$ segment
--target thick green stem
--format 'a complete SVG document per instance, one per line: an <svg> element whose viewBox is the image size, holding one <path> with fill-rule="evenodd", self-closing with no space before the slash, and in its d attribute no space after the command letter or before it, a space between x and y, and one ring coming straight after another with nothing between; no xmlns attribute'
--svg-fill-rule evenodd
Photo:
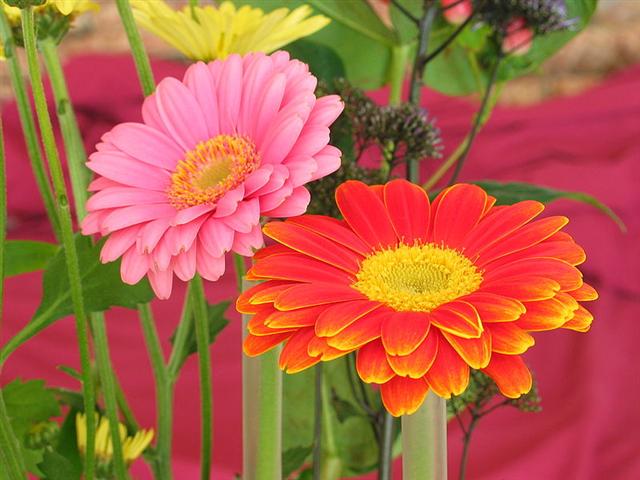
<svg viewBox="0 0 640 480"><path fill-rule="evenodd" d="M209 480L211 473L212 435L213 418L212 379L209 333L207 307L202 280L197 274L191 282L190 289L191 298L194 317L199 366L201 409L201 480Z"/></svg>
<svg viewBox="0 0 640 480"><path fill-rule="evenodd" d="M390 87L389 104L394 105L400 104L402 100L402 92L407 69L409 53L411 49L411 45L401 45L393 47L392 52L392 59L389 71L389 79Z"/></svg>
<svg viewBox="0 0 640 480"><path fill-rule="evenodd" d="M74 197L77 219L82 220L86 214L86 203L88 196L87 187L90 180L90 173L85 165L87 155L72 104L55 42L50 37L39 43L51 84L56 104L56 109L64 142L67 161Z"/></svg>
<svg viewBox="0 0 640 480"><path fill-rule="evenodd" d="M110 435L113 448L113 461L115 477L119 480L126 480L128 477L122 449L122 445L120 434L115 378L109 354L108 338L106 328L104 314L101 312L91 314L91 319L98 371L102 388L105 405L106 415L109 422Z"/></svg>
<svg viewBox="0 0 640 480"><path fill-rule="evenodd" d="M322 389L323 377L323 367L322 362L315 366L315 386L314 415L314 422L312 463L313 467L313 480L320 480L321 476L322 462L322 431L323 409Z"/></svg>
<svg viewBox="0 0 640 480"><path fill-rule="evenodd" d="M15 96L20 120L23 132L30 164L53 231L56 237L60 239L60 225L50 181L47 175L43 156L41 150L24 80L16 51L15 44L10 27L3 9L0 9L0 42L3 46L13 91Z"/></svg>
<svg viewBox="0 0 640 480"><path fill-rule="evenodd" d="M147 54L139 32L137 28L129 0L116 0L118 10L129 42L143 92L145 96L151 95L155 88L155 82L149 59Z"/></svg>
<svg viewBox="0 0 640 480"><path fill-rule="evenodd" d="M25 465L22 456L19 443L10 424L3 397L3 393L0 388L0 468L3 474L3 479L10 480L23 480L27 478Z"/></svg>
<svg viewBox="0 0 640 480"><path fill-rule="evenodd" d="M173 383L169 377L159 337L149 304L143 304L138 307L145 342L150 359L154 377L156 392L157 420L157 458L155 470L159 480L168 480L172 479L171 466L172 428L172 409Z"/></svg>
<svg viewBox="0 0 640 480"><path fill-rule="evenodd" d="M87 326L87 319L84 301L77 253L74 239L71 215L62 168L55 141L52 125L47 106L38 59L33 9L30 7L21 11L22 27L35 105L44 147L49 167L56 199L56 204L69 279L71 296L74 310L82 370L84 407L87 418L94 418L95 402ZM94 475L95 422L87 421L87 445L85 457L85 479L92 480Z"/></svg>
<svg viewBox="0 0 640 480"><path fill-rule="evenodd" d="M390 480L392 477L392 455L393 437L394 417L385 410L383 413L381 433L382 431L379 453L379 461L378 480Z"/></svg>
<svg viewBox="0 0 640 480"><path fill-rule="evenodd" d="M338 453L338 449L335 438L333 412L331 408L330 385L328 376L325 374L322 378L322 386L321 391L323 408L322 423L322 469L321 480L338 480L342 478L342 463Z"/></svg>
<svg viewBox="0 0 640 480"><path fill-rule="evenodd" d="M242 291L243 283L243 279L246 273L245 257L238 254L234 253L234 263L237 285L237 291L240 292Z"/></svg>
<svg viewBox="0 0 640 480"><path fill-rule="evenodd" d="M445 400L430 392L427 396L422 406L412 415L402 416L403 473L403 480L447 480L446 431L447 427L446 404Z"/></svg>
<svg viewBox="0 0 640 480"><path fill-rule="evenodd" d="M438 6L433 0L425 0L424 4L425 6L424 13L419 23L418 47L411 76L410 84L409 101L416 105L420 104L422 81L426 64L427 54L431 29L437 12ZM411 158L407 164L407 179L414 183L420 182L419 165L419 159Z"/></svg>
<svg viewBox="0 0 640 480"><path fill-rule="evenodd" d="M269 480L282 478L282 373L278 366L278 359L281 348L277 347L257 358L243 357L242 363L243 369L243 480ZM243 331L245 336L251 315L243 315ZM243 290L251 287L253 282L244 281Z"/></svg>

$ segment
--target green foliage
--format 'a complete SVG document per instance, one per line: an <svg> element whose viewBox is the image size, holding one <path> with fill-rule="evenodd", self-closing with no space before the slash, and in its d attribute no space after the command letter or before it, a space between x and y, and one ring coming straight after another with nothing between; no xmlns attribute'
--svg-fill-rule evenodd
<svg viewBox="0 0 640 480"><path fill-rule="evenodd" d="M568 199L588 204L598 209L612 219L619 227L623 231L627 231L623 222L615 213L611 208L604 204L594 197L582 192L563 191L522 182L513 182L505 183L493 181L474 182L481 187L489 194L497 198L497 205L511 204L525 200L536 200L545 203L560 199Z"/></svg>
<svg viewBox="0 0 640 480"><path fill-rule="evenodd" d="M6 385L2 390L8 416L12 428L18 440L27 469L34 474L41 474L37 466L42 459L45 451L45 446L41 442L38 448L28 448L36 445L28 439L30 435L36 433L42 424L48 423L51 418L60 415L60 408L53 392L46 387L44 380L33 380L25 382L18 379Z"/></svg>
<svg viewBox="0 0 640 480"><path fill-rule="evenodd" d="M5 263L4 268L5 278L21 274L40 270L44 269L48 261L55 255L59 248L58 245L45 242L17 240L9 240L4 244L5 252L4 259Z"/></svg>
<svg viewBox="0 0 640 480"><path fill-rule="evenodd" d="M312 73L321 81L330 82L336 78L345 76L345 68L342 60L332 47L303 39L295 42L287 46L286 50L290 53L291 57L308 64Z"/></svg>
<svg viewBox="0 0 640 480"><path fill-rule="evenodd" d="M225 313L230 304L230 301L225 301L212 305L208 303L207 307L209 326L209 337L210 343L214 342L217 336L228 324L229 320L225 318ZM180 369L188 357L197 352L197 343L196 339L195 326L194 322L190 322L186 342L186 346L183 357L178 360L177 367ZM175 331L170 340L173 344L175 337Z"/></svg>
<svg viewBox="0 0 640 480"><path fill-rule="evenodd" d="M378 460L378 446L370 422L365 413L357 404L348 381L346 359L342 358L322 365L334 398L339 398L342 412L350 411L354 415L342 416L342 421L333 412L331 416L338 455L343 466L342 477L355 476L374 470ZM307 447L313 443L314 401L314 373L311 369L296 374L284 376L283 435L283 451ZM371 394L370 388L366 386L373 408L380 408L379 396ZM336 404L332 401L332 407ZM346 402L349 406L345 407Z"/></svg>
<svg viewBox="0 0 640 480"><path fill-rule="evenodd" d="M312 454L312 447L297 446L290 448L283 452L282 457L282 467L283 477L287 478L297 470L301 468L306 460Z"/></svg>
<svg viewBox="0 0 640 480"><path fill-rule="evenodd" d="M74 408L70 408L62 425L55 449L45 452L42 462L39 465L40 470L45 474L45 478L52 480L75 480L80 479L82 470L82 461L78 450L76 433L75 420L76 414L78 410Z"/></svg>

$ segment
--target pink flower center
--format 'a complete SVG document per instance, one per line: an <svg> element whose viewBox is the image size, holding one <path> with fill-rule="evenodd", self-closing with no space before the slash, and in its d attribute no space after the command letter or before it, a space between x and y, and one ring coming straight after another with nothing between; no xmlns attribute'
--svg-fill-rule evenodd
<svg viewBox="0 0 640 480"><path fill-rule="evenodd" d="M242 183L249 174L256 170L259 165L259 155L253 143L246 137L230 135L219 135L199 144L194 149L186 153L185 158L177 164L176 169L171 178L171 185L168 190L169 203L177 209L182 209L203 204L213 204L222 196Z"/></svg>

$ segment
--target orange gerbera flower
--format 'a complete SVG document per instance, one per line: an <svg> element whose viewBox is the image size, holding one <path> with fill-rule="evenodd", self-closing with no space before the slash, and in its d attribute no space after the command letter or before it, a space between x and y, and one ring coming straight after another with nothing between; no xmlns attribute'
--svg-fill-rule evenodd
<svg viewBox="0 0 640 480"><path fill-rule="evenodd" d="M385 185L370 187L352 180L338 187L336 197L344 222L323 216L307 215L265 225L263 233L280 243L260 250L247 278L264 281L240 295L236 306L240 312L253 314L244 346L245 353L254 357L285 341L279 366L291 374L357 350L357 371L364 382L379 384L384 405L395 416L412 413L420 406L429 388L444 398L462 393L468 384L470 368L482 370L494 380L504 395L513 399L531 390L532 377L520 355L535 343L530 333L561 328L588 331L593 317L579 302L597 299L597 292L584 282L576 266L585 260L584 251L569 235L560 231L568 222L567 217L557 216L534 220L545 208L539 201L525 201L509 206L493 206L496 200L476 185L458 184L442 191L431 205L423 188L397 179Z"/></svg>

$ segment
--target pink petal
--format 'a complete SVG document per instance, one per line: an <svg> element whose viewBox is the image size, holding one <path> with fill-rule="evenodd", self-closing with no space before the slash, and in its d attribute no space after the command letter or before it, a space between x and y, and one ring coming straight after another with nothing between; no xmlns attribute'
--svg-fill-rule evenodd
<svg viewBox="0 0 640 480"><path fill-rule="evenodd" d="M307 126L313 126L317 125L328 126L332 124L340 115L344 108L344 104L338 95L329 95L317 99L313 108L307 121Z"/></svg>
<svg viewBox="0 0 640 480"><path fill-rule="evenodd" d="M255 192L262 187L269 181L274 170L273 165L267 164L263 165L253 172L245 179L244 184L245 192L245 196L249 197Z"/></svg>
<svg viewBox="0 0 640 480"><path fill-rule="evenodd" d="M94 194L87 202L86 207L88 211L92 211L109 208L146 204L154 204L167 203L167 195L162 192L124 186L107 188Z"/></svg>
<svg viewBox="0 0 640 480"><path fill-rule="evenodd" d="M212 211L216 206L209 204L200 204L177 211L172 223L175 225L185 224L194 220L202 215Z"/></svg>
<svg viewBox="0 0 640 480"><path fill-rule="evenodd" d="M123 256L120 268L121 273L121 277L124 283L131 285L138 283L145 275L149 269L149 259L147 255L138 253L135 247L131 247Z"/></svg>
<svg viewBox="0 0 640 480"><path fill-rule="evenodd" d="M118 152L95 152L90 157L90 161L87 162L86 167L99 174L124 185L165 192L170 182L170 175L167 171L136 160L128 155Z"/></svg>
<svg viewBox="0 0 640 480"><path fill-rule="evenodd" d="M317 169L312 176L312 181L326 176L338 170L341 164L341 151L337 148L328 144L318 153L314 157L317 164Z"/></svg>
<svg viewBox="0 0 640 480"><path fill-rule="evenodd" d="M262 146L262 163L280 164L288 154L293 146L296 142L304 125L303 120L297 116L293 116L288 118L276 127L272 126L265 136L264 142Z"/></svg>
<svg viewBox="0 0 640 480"><path fill-rule="evenodd" d="M172 256L170 246L165 234L151 254L154 270L164 270L168 269L171 262Z"/></svg>
<svg viewBox="0 0 640 480"><path fill-rule="evenodd" d="M234 238L234 230L226 225L223 221L212 217L210 217L203 225L200 230L200 241L211 255L217 257L221 256L231 249Z"/></svg>
<svg viewBox="0 0 640 480"><path fill-rule="evenodd" d="M304 214L308 206L311 199L309 191L304 187L301 186L294 189L291 195L284 200L279 206L271 210L262 212L264 216L275 217L291 217Z"/></svg>
<svg viewBox="0 0 640 480"><path fill-rule="evenodd" d="M172 290L173 274L172 270L168 269L160 271L150 270L148 274L149 280L152 288L159 299L164 300L170 297Z"/></svg>
<svg viewBox="0 0 640 480"><path fill-rule="evenodd" d="M264 195L278 190L282 188L289 176L289 170L286 166L282 165L272 165L273 172L268 182L255 192L256 196L260 195Z"/></svg>
<svg viewBox="0 0 640 480"><path fill-rule="evenodd" d="M99 177L90 182L87 190L90 192L93 192L108 188L115 187L123 187L122 184L109 179L104 177Z"/></svg>
<svg viewBox="0 0 640 480"><path fill-rule="evenodd" d="M220 131L218 102L216 96L216 87L212 75L204 62L197 62L187 69L184 78L184 82L191 91L201 108L205 121L209 137L211 138L217 135Z"/></svg>
<svg viewBox="0 0 640 480"><path fill-rule="evenodd" d="M237 125L243 90L243 70L242 59L239 55L233 54L226 58L222 64L222 68L218 85L218 101L220 116L220 133L225 134L235 134Z"/></svg>
<svg viewBox="0 0 640 480"><path fill-rule="evenodd" d="M138 233L141 227L136 225L113 233L108 238L102 248L100 256L100 259L102 263L112 262L124 254L136 241Z"/></svg>
<svg viewBox="0 0 640 480"><path fill-rule="evenodd" d="M195 245L193 247L177 256L174 260L173 264L174 272L178 277L185 282L191 280L195 276L196 270L196 262L197 250Z"/></svg>
<svg viewBox="0 0 640 480"><path fill-rule="evenodd" d="M207 251L199 241L197 248L197 261L196 259L197 270L200 275L207 280L212 281L216 281L221 277L225 270L225 257L223 256L216 257L207 252Z"/></svg>
<svg viewBox="0 0 640 480"><path fill-rule="evenodd" d="M81 227L81 231L83 235L90 235L101 232L102 223L106 217L110 215L115 209L109 209L90 213L83 219Z"/></svg>
<svg viewBox="0 0 640 480"><path fill-rule="evenodd" d="M304 156L312 156L320 152L330 141L330 134L328 126L313 126L305 125L297 141L291 150L289 155L293 156L297 155Z"/></svg>
<svg viewBox="0 0 640 480"><path fill-rule="evenodd" d="M256 139L256 143L260 142L269 126L274 120L282 102L286 87L286 80L284 74L276 74L270 79L269 83L265 86L264 91L258 103L255 107L254 116L254 128L248 132Z"/></svg>
<svg viewBox="0 0 640 480"><path fill-rule="evenodd" d="M161 167L169 170L173 170L178 162L184 157L184 151L170 138L163 133L156 129L140 123L125 123L117 125L111 132L110 142L125 153L138 160L151 165Z"/></svg>
<svg viewBox="0 0 640 480"><path fill-rule="evenodd" d="M139 253L151 253L165 233L170 225L170 218L160 218L147 223L140 229L136 245Z"/></svg>
<svg viewBox="0 0 640 480"><path fill-rule="evenodd" d="M313 174L317 171L318 165L313 157L293 157L293 160L291 157L287 159L283 165L289 170L289 178L292 185L297 186L303 185L311 181Z"/></svg>
<svg viewBox="0 0 640 480"><path fill-rule="evenodd" d="M136 205L117 209L111 212L103 221L101 230L104 235L123 228L161 218L169 217L175 214L175 210L172 206L159 204L157 205Z"/></svg>
<svg viewBox="0 0 640 480"><path fill-rule="evenodd" d="M245 189L243 183L236 188L225 193L218 201L215 206L215 210L213 214L214 217L225 217L235 212L238 204L245 197Z"/></svg>
<svg viewBox="0 0 640 480"><path fill-rule="evenodd" d="M271 193L264 195L260 197L260 210L264 212L273 210L279 206L283 203L285 199L291 195L293 191L293 186L287 181L281 188Z"/></svg>
<svg viewBox="0 0 640 480"><path fill-rule="evenodd" d="M238 208L234 214L227 217L223 218L224 223L236 231L243 233L249 233L253 227L255 225L259 224L260 214L260 202L256 199L252 199L250 200L246 200L238 204Z"/></svg>
<svg viewBox="0 0 640 480"><path fill-rule="evenodd" d="M232 250L237 253L244 256L253 256L254 251L263 246L263 237L260 225L255 225L249 233L241 233L239 232L235 234L233 243Z"/></svg>

